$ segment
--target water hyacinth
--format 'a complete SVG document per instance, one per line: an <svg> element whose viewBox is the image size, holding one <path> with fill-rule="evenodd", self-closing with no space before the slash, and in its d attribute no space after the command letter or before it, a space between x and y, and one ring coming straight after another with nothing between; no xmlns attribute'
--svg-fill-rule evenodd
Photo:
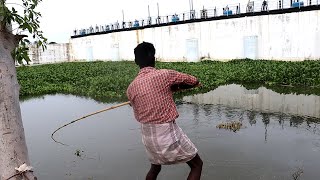
<svg viewBox="0 0 320 180"><path fill-rule="evenodd" d="M171 63L157 62L155 67L160 68L173 69L196 76L201 82L203 86L190 91L180 92L175 97L197 93L202 93L207 92L221 85L232 83L240 83L249 88L255 88L262 85L272 89L278 92L293 93L320 94L320 61L289 62L264 60L234 60L228 62L208 61L204 61L196 63L178 62ZM131 61L107 62L95 61L97 62L73 62L33 66L17 67L18 76L18 80L21 86L20 93L21 98L25 98L29 96L35 96L58 93L75 95L89 97L103 102L126 101L126 89L130 83L135 77L140 69Z"/></svg>

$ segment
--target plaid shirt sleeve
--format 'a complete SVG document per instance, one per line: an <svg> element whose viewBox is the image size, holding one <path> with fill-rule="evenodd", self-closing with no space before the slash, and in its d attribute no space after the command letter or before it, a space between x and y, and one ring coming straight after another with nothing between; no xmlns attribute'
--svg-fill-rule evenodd
<svg viewBox="0 0 320 180"><path fill-rule="evenodd" d="M176 85L184 89L191 88L199 84L199 82L197 78L191 75L185 74L186 73L181 73L174 70L168 70L169 76L169 86L172 87Z"/></svg>

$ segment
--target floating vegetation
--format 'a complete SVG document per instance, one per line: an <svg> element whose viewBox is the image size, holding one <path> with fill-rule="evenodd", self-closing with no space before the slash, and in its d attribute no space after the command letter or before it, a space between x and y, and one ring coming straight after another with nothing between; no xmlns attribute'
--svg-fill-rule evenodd
<svg viewBox="0 0 320 180"><path fill-rule="evenodd" d="M74 154L78 157L80 157L80 159L83 155L83 153L84 151L77 149Z"/></svg>
<svg viewBox="0 0 320 180"><path fill-rule="evenodd" d="M230 62L204 61L196 63L180 62L169 63L161 62L156 63L156 68L173 69L196 76L202 84L202 88L196 88L193 90L177 93L175 96L179 98L185 95L189 95L199 93L204 93L214 89L219 86L232 83L245 84L256 84L254 87L248 86L248 88L256 88L262 85L280 93L292 93L315 94L320 95L320 61L289 62L265 60L235 60ZM131 81L135 78L139 70L135 63L131 61L107 62L97 61L95 62L72 62L42 65L38 66L26 66L17 68L18 80L21 86L20 91L20 95L23 100L24 97L60 93L89 97L103 102L127 101L126 90Z"/></svg>
<svg viewBox="0 0 320 180"><path fill-rule="evenodd" d="M242 123L239 121L232 121L228 122L224 122L217 125L216 127L220 129L225 129L230 130L234 132L239 131L242 126Z"/></svg>
<svg viewBox="0 0 320 180"><path fill-rule="evenodd" d="M303 173L303 169L301 168L299 168L292 174L293 180L299 180L301 176Z"/></svg>

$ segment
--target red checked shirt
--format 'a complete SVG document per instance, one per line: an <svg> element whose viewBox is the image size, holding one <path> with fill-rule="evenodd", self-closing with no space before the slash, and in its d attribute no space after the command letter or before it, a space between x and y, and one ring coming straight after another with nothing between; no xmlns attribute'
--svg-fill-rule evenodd
<svg viewBox="0 0 320 180"><path fill-rule="evenodd" d="M158 70L152 67L146 67L141 69L139 73L129 86L127 90L127 95L130 102L133 108L135 117L140 123L149 123L158 124L170 122L176 119L179 115L177 111L175 103L173 97L173 93L171 89L171 85L181 84L185 84L193 86L198 84L198 80L193 76L182 73L172 70L168 70L164 69Z"/></svg>

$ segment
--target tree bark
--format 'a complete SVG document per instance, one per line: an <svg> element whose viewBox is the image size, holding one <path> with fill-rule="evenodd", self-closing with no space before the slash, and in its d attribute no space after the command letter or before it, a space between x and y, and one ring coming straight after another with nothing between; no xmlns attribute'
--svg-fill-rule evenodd
<svg viewBox="0 0 320 180"><path fill-rule="evenodd" d="M17 76L16 72L15 63L11 55L12 50L18 45L19 38L6 30L2 29L0 32L0 180L5 180L17 173L14 167L18 167L24 163L30 165L26 143L20 108L19 99L19 85L17 80ZM36 177L30 172L24 174L31 180L36 179ZM13 180L22 179L22 176L16 176L10 179Z"/></svg>

